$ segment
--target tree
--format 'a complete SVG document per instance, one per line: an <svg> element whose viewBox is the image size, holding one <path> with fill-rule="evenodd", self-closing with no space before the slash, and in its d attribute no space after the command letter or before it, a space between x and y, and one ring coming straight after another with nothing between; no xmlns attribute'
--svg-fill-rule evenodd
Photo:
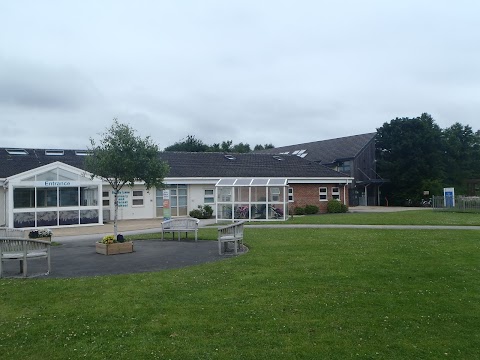
<svg viewBox="0 0 480 360"><path fill-rule="evenodd" d="M245 143L240 142L240 143L233 146L232 151L232 152L241 153L247 153L251 152L250 145L247 143L243 144Z"/></svg>
<svg viewBox="0 0 480 360"><path fill-rule="evenodd" d="M144 183L147 190L153 187L163 187L163 177L168 173L168 165L160 160L158 146L153 143L149 136L143 139L135 135L135 131L130 126L119 123L115 118L112 124L102 136L98 144L96 143L94 139L90 138L91 147L88 148L90 155L86 157L85 162L86 170L90 172L92 178L98 177L109 183L113 189L114 195L114 236L117 237L118 231L117 223L118 215L118 196L119 192L125 185L133 187L135 182L139 181Z"/></svg>
<svg viewBox="0 0 480 360"><path fill-rule="evenodd" d="M444 173L443 160L444 154L442 150L442 131L429 114L423 113L420 117L412 118L397 118L377 129L376 141L377 159L377 171L381 177L390 180L390 198L394 204L403 205L407 198L417 202L421 199L424 190L437 193L441 187Z"/></svg>
<svg viewBox="0 0 480 360"><path fill-rule="evenodd" d="M468 125L464 126L457 122L448 128L444 129L443 134L444 147L445 181L446 186L457 188L461 193L466 193L466 180L480 177L480 137L473 132L472 128Z"/></svg>
<svg viewBox="0 0 480 360"><path fill-rule="evenodd" d="M187 136L185 140L181 140L168 147L165 148L164 151L169 151L190 152L205 152L207 151L209 147L200 140L196 139L194 135L187 135Z"/></svg>

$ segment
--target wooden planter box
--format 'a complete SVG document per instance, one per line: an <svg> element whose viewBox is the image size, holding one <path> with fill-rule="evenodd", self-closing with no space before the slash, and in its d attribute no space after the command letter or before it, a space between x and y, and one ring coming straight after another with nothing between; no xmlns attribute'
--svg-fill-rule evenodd
<svg viewBox="0 0 480 360"><path fill-rule="evenodd" d="M97 241L96 246L96 252L100 254L107 255L121 254L125 253L129 253L133 252L133 242L116 243L108 244L98 243Z"/></svg>

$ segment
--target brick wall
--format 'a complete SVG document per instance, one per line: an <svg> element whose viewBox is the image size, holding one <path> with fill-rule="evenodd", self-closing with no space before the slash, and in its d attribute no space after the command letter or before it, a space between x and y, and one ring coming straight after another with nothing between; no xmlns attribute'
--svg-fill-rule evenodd
<svg viewBox="0 0 480 360"><path fill-rule="evenodd" d="M293 194L294 202L289 202L289 211L293 212L295 207L304 207L307 205L315 205L319 207L319 213L325 213L327 208L327 201L319 201L319 187L327 187L327 200L332 199L332 188L338 187L340 191L340 202L348 204L348 189L344 193L344 185L332 184L289 184L289 187L293 188ZM344 201L344 196L346 196L346 201Z"/></svg>

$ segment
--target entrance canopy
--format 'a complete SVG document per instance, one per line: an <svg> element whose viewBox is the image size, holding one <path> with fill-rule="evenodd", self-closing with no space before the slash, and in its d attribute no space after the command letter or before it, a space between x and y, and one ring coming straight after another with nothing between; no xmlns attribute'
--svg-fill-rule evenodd
<svg viewBox="0 0 480 360"><path fill-rule="evenodd" d="M242 219L250 221L263 220L285 220L286 218L288 199L287 178L222 178L216 184L216 220L229 220L233 221Z"/></svg>

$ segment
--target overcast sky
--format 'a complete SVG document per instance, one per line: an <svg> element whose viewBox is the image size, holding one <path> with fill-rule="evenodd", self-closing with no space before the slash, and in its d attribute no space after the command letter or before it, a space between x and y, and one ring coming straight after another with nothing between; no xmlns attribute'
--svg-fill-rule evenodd
<svg viewBox="0 0 480 360"><path fill-rule="evenodd" d="M457 122L480 129L480 3L473 1L417 1L235 0L177 0L173 1L111 0L54 1L42 0L0 0L0 147L87 148L90 137L98 139L115 117L136 129L141 136L150 136L162 149L191 134L208 144L227 140L237 143L287 145L371 132L396 117L415 117L424 112L430 113L440 127L445 128Z"/></svg>

